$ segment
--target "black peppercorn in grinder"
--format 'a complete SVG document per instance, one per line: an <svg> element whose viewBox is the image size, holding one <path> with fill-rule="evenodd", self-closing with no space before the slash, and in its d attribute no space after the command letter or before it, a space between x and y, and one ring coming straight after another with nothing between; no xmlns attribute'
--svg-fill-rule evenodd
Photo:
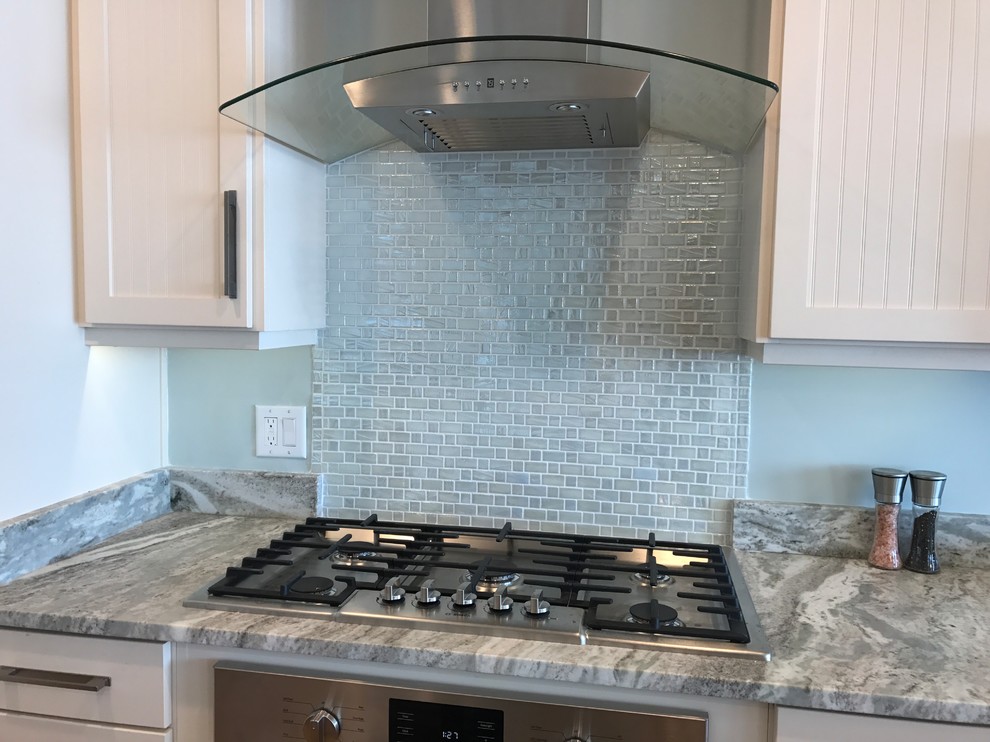
<svg viewBox="0 0 990 742"><path fill-rule="evenodd" d="M936 522L942 493L947 475L937 472L920 470L910 472L909 477L912 493L912 505L913 524L910 551L903 565L906 569L922 573L932 574L939 572L939 564L936 552Z"/></svg>

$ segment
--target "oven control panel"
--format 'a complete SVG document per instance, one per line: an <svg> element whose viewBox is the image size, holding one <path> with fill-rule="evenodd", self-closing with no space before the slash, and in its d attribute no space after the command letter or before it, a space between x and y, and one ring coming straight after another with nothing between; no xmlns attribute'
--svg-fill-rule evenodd
<svg viewBox="0 0 990 742"><path fill-rule="evenodd" d="M223 663L214 667L215 742L268 742L278 740L361 742L563 742L674 740L681 742L708 742L708 719L695 713L642 713L475 696L468 693L441 692L374 684L342 678L290 673Z"/></svg>
<svg viewBox="0 0 990 742"><path fill-rule="evenodd" d="M389 739L402 740L418 740L500 742L504 741L504 712L496 709L408 700L404 698L389 698Z"/></svg>

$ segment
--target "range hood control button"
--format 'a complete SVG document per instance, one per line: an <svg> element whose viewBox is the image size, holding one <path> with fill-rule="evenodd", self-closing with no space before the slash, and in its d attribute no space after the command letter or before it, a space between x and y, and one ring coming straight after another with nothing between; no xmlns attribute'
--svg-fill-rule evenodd
<svg viewBox="0 0 990 742"><path fill-rule="evenodd" d="M419 606L424 607L432 607L438 605L440 601L440 592L433 588L434 580L428 578L422 585L416 594L416 601Z"/></svg>
<svg viewBox="0 0 990 742"><path fill-rule="evenodd" d="M404 600L405 590L398 586L399 577L392 577L386 584L379 594L381 602L388 604L400 602Z"/></svg>

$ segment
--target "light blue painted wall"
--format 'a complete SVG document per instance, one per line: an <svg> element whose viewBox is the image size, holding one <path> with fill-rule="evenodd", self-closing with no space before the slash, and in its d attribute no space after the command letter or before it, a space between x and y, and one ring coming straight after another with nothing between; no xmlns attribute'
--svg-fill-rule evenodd
<svg viewBox="0 0 990 742"><path fill-rule="evenodd" d="M779 366L753 364L749 482L749 498L785 501L869 505L873 496L868 471L874 466L939 469L949 475L943 506L950 511L990 514L990 493L985 474L987 452L990 448L990 373ZM170 461L176 466L292 471L307 471L309 462L278 459L260 459L253 456L253 404L263 401L284 404L310 404L311 349L303 348L273 352L169 350Z"/></svg>
<svg viewBox="0 0 990 742"><path fill-rule="evenodd" d="M990 372L964 372L776 366L754 363L752 388L749 498L756 499L860 505L872 505L871 467L879 466L940 470L948 475L942 506L948 511L990 514L990 493L986 482L987 453L990 448Z"/></svg>
<svg viewBox="0 0 990 742"><path fill-rule="evenodd" d="M254 404L304 405L311 409L312 395L312 347L254 351L175 349L168 351L169 463L175 466L200 468L304 472L309 470L309 459L261 458L254 456Z"/></svg>

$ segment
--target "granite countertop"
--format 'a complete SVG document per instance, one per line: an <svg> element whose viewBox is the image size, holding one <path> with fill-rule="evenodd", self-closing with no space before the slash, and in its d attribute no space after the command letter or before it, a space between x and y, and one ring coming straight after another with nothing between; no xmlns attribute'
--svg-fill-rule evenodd
<svg viewBox="0 0 990 742"><path fill-rule="evenodd" d="M197 643L558 680L661 691L745 699L812 708L990 725L990 615L990 573L977 568L952 568L934 576L871 569L861 560L760 552L736 552L775 657L770 663L678 653L485 638L469 646L460 635L336 624L327 632L327 621L183 608L181 602L243 556L291 526L296 520L176 512L158 517L96 546L0 587L1 626L128 638Z"/></svg>

